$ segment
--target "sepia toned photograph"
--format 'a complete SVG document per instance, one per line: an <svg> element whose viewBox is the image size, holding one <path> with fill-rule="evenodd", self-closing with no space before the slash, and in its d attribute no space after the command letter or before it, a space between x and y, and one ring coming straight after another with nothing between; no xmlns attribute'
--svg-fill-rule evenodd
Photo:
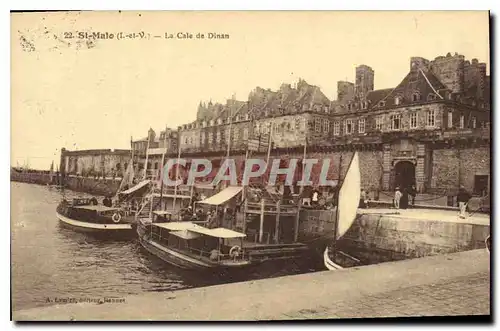
<svg viewBox="0 0 500 331"><path fill-rule="evenodd" d="M10 13L11 111L10 200L11 317L12 321L364 321L399 321L403 318L492 321L490 279L491 145L490 11L43 11Z"/></svg>

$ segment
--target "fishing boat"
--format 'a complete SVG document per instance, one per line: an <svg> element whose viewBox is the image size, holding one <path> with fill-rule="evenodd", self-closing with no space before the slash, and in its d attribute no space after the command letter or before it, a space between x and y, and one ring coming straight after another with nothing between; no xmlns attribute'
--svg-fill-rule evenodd
<svg viewBox="0 0 500 331"><path fill-rule="evenodd" d="M120 208L113 207L109 207L102 205L95 204L94 198L76 198L71 201L64 200L57 206L56 215L62 226L76 231L100 235L108 235L113 237L117 236L133 236L134 232L133 222L134 218L124 214Z"/></svg>
<svg viewBox="0 0 500 331"><path fill-rule="evenodd" d="M357 151L353 156L346 174L339 190L335 226L333 233L333 244L345 234L355 221L360 195L361 197L361 183L359 165L359 157ZM329 246L327 245L324 251L323 257L325 267L329 270L337 270L344 268L331 260L330 255L336 251L330 252Z"/></svg>
<svg viewBox="0 0 500 331"><path fill-rule="evenodd" d="M108 235L112 237L119 236L135 236L135 215L140 208L140 200L149 188L150 181L146 180L141 182L129 189L118 193L113 207L111 199L104 204L104 200L100 205L97 197L83 198L75 198L70 201L63 199L58 206L56 210L56 215L62 226L80 232L84 232L99 235Z"/></svg>
<svg viewBox="0 0 500 331"><path fill-rule="evenodd" d="M224 228L215 228L211 229L191 222L164 222L164 213L157 212L152 219L148 218L142 219L138 222L137 231L140 244L149 252L168 264L184 269L193 270L218 270L237 269L251 265L243 246L243 238L247 235ZM239 239L240 245L232 244Z"/></svg>

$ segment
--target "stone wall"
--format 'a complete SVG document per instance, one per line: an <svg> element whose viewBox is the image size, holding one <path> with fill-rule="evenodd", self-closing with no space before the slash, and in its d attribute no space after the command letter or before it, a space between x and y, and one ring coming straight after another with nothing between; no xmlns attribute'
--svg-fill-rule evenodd
<svg viewBox="0 0 500 331"><path fill-rule="evenodd" d="M84 192L89 194L102 195L109 195L114 196L118 190L121 180L119 179L97 179L91 178L75 177L71 176L65 178L65 188L75 191L80 192Z"/></svg>
<svg viewBox="0 0 500 331"><path fill-rule="evenodd" d="M474 188L474 180L476 175L490 175L490 151L489 147L481 147L483 148L465 149L441 149L432 151L432 165L431 188L436 189L455 191L459 188L459 185L464 185L469 192L472 192Z"/></svg>
<svg viewBox="0 0 500 331"><path fill-rule="evenodd" d="M404 220L390 215L372 214L359 215L353 225L341 240L341 246L382 251L392 254L397 260L398 257L413 258L470 250L485 247L484 241L490 233L490 226L483 225L447 222L432 220L412 219Z"/></svg>

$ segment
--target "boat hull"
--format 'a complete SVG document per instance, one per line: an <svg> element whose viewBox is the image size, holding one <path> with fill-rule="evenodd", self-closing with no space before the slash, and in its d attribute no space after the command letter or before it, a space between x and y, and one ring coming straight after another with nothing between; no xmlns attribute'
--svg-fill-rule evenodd
<svg viewBox="0 0 500 331"><path fill-rule="evenodd" d="M213 263L201 260L159 244L149 239L147 234L139 234L139 242L144 249L164 262L170 265L186 270L207 270L216 271L236 269L241 269L250 265L250 262L245 261L240 264L225 265L214 262Z"/></svg>
<svg viewBox="0 0 500 331"><path fill-rule="evenodd" d="M78 232L107 237L132 238L135 236L134 226L131 224L101 224L81 221L72 219L57 212L56 211L56 215L59 221L59 224L63 227Z"/></svg>

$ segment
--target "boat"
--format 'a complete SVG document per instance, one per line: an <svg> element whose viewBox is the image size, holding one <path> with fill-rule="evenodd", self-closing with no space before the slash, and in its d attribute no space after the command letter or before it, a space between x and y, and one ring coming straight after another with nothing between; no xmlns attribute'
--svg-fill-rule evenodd
<svg viewBox="0 0 500 331"><path fill-rule="evenodd" d="M360 195L361 197L361 184L358 153L356 151L352 158L346 174L339 190L336 214L336 221L333 233L333 244L345 234L355 221ZM323 256L325 267L329 270L339 270L344 268L337 264L330 259L330 250L328 246L326 246ZM335 251L331 253L336 253Z"/></svg>
<svg viewBox="0 0 500 331"><path fill-rule="evenodd" d="M76 198L70 201L63 199L56 209L56 215L59 221L62 226L79 232L83 232L98 235L104 235L112 237L121 237L125 236L129 237L134 235L134 217L126 214L119 207L109 207L102 205L98 205L96 198Z"/></svg>
<svg viewBox="0 0 500 331"><path fill-rule="evenodd" d="M158 212L153 212L153 218L145 218L138 221L137 232L140 244L146 250L166 263L182 269L193 270L209 270L218 271L245 267L251 264L243 246L243 238L247 235L224 228L209 228L190 222L164 222L164 213ZM239 240L239 244L234 243Z"/></svg>

